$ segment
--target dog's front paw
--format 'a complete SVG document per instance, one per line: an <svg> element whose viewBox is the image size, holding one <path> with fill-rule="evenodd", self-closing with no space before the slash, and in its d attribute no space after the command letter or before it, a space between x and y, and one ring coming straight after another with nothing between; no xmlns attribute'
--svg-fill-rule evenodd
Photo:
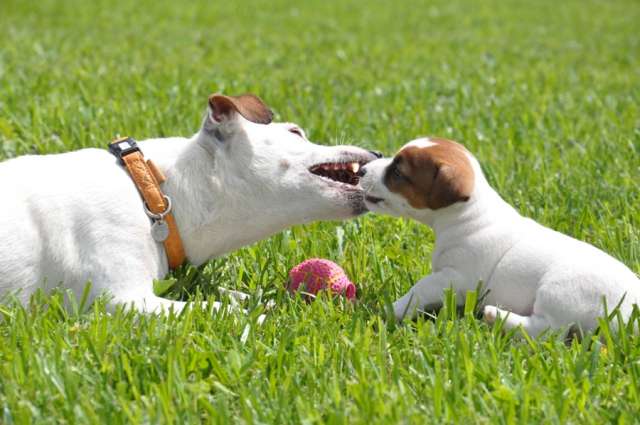
<svg viewBox="0 0 640 425"><path fill-rule="evenodd" d="M483 318L487 323L491 324L495 323L498 317L498 311L497 307L493 306L485 306L483 312Z"/></svg>
<svg viewBox="0 0 640 425"><path fill-rule="evenodd" d="M394 301L393 307L395 318L397 322L401 322L404 318L411 318L414 316L416 308L418 304L416 297L413 293L409 292L395 302Z"/></svg>
<svg viewBox="0 0 640 425"><path fill-rule="evenodd" d="M395 302L393 305L394 314L396 322L401 322L404 318L407 313L407 307L408 306L403 303L399 302Z"/></svg>

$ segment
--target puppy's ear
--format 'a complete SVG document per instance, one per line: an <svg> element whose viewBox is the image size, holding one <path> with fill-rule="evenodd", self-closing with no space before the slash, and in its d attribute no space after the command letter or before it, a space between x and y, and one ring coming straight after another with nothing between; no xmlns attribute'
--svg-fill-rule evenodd
<svg viewBox="0 0 640 425"><path fill-rule="evenodd" d="M428 196L427 205L432 209L444 208L457 202L461 202L468 201L473 187L473 173L465 165L457 164L448 164L444 163L436 167L433 182Z"/></svg>
<svg viewBox="0 0 640 425"><path fill-rule="evenodd" d="M209 97L209 105L211 113L211 118L216 122L221 123L232 119L237 112L248 121L260 124L267 124L271 123L273 116L272 112L263 102L260 98L252 94L245 94L238 96L228 96L220 94L214 94Z"/></svg>

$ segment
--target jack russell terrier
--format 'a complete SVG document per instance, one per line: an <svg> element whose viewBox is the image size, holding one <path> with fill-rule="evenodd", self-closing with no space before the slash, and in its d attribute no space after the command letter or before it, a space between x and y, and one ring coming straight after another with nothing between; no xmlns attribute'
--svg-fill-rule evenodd
<svg viewBox="0 0 640 425"><path fill-rule="evenodd" d="M416 283L407 294L396 301L393 306L397 320L414 316L417 309L440 306L444 289L452 287L460 304L464 303L464 292L476 289L480 281L488 291L484 305L484 319L491 324L501 317L507 330L521 325L533 337L548 328L562 329L574 326L583 331L594 329L604 312L603 299L610 311L619 305L623 318L628 318L635 304L640 303L640 281L634 273L619 261L593 246L547 228L528 218L523 217L490 187L476 158L461 145L448 140L423 138L408 143L392 158L381 159L368 163L360 172L362 185L365 189L365 204L370 211L412 218L433 228L436 238L432 261L433 272Z"/></svg>
<svg viewBox="0 0 640 425"><path fill-rule="evenodd" d="M266 237L293 225L317 220L346 219L366 211L357 173L360 167L382 155L353 146L324 146L311 143L301 128L292 123L272 123L272 112L254 95L228 96L210 95L207 113L198 132L190 138L177 137L147 140L136 145L133 141L121 142L119 156L132 150L154 161L148 168L144 161L130 164L102 149L86 149L57 155L25 156L0 163L0 294L13 291L23 304L37 288L49 289L61 284L72 289L79 298L86 282L92 281L91 297L107 292L112 296L108 308L124 302L143 312L159 311L170 307L180 311L186 303L154 296L151 282L166 275L170 267L169 244L159 243L174 237L178 240L176 266L185 258L195 265ZM159 210L155 211L144 193L148 188L161 198Z"/></svg>

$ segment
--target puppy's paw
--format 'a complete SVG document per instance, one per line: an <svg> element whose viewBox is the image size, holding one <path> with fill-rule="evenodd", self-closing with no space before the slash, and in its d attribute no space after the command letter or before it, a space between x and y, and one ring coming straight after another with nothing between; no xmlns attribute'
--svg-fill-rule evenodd
<svg viewBox="0 0 640 425"><path fill-rule="evenodd" d="M490 324L491 324L495 323L498 317L498 308L494 306L489 306L489 305L484 307L483 313L483 317L486 322Z"/></svg>
<svg viewBox="0 0 640 425"><path fill-rule="evenodd" d="M398 301L393 304L393 309L396 322L401 322L404 318L407 313L407 306L405 303L399 302Z"/></svg>
<svg viewBox="0 0 640 425"><path fill-rule="evenodd" d="M412 319L415 314L416 305L413 295L410 294L409 296L405 296L396 301L393 305L394 314L397 322L401 322L405 319Z"/></svg>
<svg viewBox="0 0 640 425"><path fill-rule="evenodd" d="M418 298L413 291L410 291L395 302L393 303L393 307L395 318L399 322L405 319L411 319L415 317L418 310L422 304Z"/></svg>

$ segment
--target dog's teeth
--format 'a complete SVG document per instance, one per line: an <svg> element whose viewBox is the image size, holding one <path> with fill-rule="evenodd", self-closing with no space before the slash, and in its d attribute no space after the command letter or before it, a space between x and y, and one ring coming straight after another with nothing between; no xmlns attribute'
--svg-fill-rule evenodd
<svg viewBox="0 0 640 425"><path fill-rule="evenodd" d="M336 162L334 163L326 163L315 165L309 169L313 173L338 182L351 185L356 185L359 183L359 179L356 175L359 170L360 170L361 166L359 162Z"/></svg>

